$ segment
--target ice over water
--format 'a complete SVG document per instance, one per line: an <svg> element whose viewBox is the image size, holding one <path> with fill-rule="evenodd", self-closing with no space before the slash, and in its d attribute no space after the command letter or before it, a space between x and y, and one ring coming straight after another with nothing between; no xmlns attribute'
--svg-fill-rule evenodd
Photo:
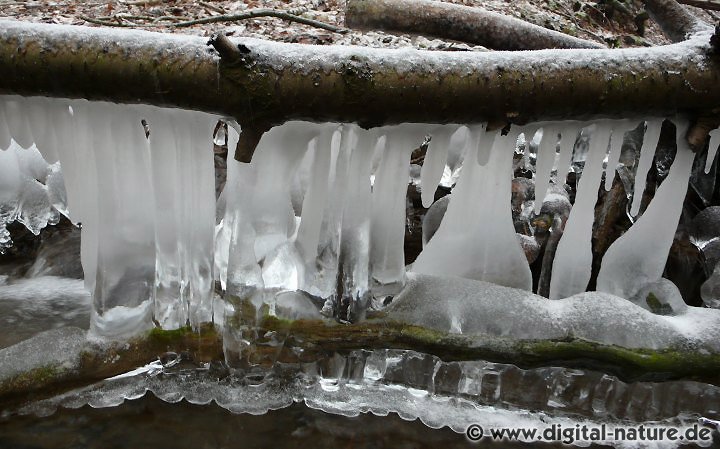
<svg viewBox="0 0 720 449"><path fill-rule="evenodd" d="M82 226L82 258L86 287L93 295L92 332L101 337L122 338L156 325L169 329L213 320L213 288L216 281L230 295L268 301L280 292L301 291L326 303L322 313L347 321L373 298L399 294L405 284L408 270L421 275L466 278L532 292L530 267L515 233L510 208L513 156L520 142L536 146L535 201L532 207L537 214L555 186L562 187L582 135L590 140L574 203L555 253L549 295L556 300L586 291L592 264L591 237L596 200L605 173L605 189L611 187L625 133L637 127L641 120L540 123L494 131L481 124L456 125L406 124L365 130L354 124L289 122L265 132L249 165L229 159L226 187L215 205L212 136L218 117L203 113L155 107L74 100L0 96L0 250L12 245L6 226L17 219L35 234L64 215ZM682 138L688 123L673 118L678 134L676 162L644 214L605 254L596 289L627 299L660 279L681 209L694 156ZM437 185L455 185L442 223L411 267L406 265L403 247L410 157L430 137L420 180L423 206L431 206ZM637 216L645 177L658 141L662 120L647 120L630 215ZM241 129L232 122L227 136L231 154ZM711 133L711 145L718 146L718 133Z"/></svg>

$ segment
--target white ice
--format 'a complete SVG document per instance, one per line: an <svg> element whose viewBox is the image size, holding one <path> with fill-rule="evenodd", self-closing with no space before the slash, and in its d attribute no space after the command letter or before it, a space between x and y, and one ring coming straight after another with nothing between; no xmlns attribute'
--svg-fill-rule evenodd
<svg viewBox="0 0 720 449"><path fill-rule="evenodd" d="M634 187L633 192L633 197L630 214L636 217L639 212L643 195L647 181L647 174L651 166L660 135L663 119L651 119L646 122L646 128L641 148L640 157L636 170Z"/></svg>
<svg viewBox="0 0 720 449"><path fill-rule="evenodd" d="M625 298L632 298L644 285L657 281L661 277L674 236L682 209L694 158L694 154L685 140L688 124L685 120L675 120L676 130L677 153L669 174L660 186L645 212L630 229L613 243L604 255L597 281L597 290L606 292Z"/></svg>
<svg viewBox="0 0 720 449"><path fill-rule="evenodd" d="M557 247L552 272L550 287L550 298L555 299L566 297L585 291L591 275L592 252L591 247L591 236L595 205L603 171L603 161L607 152L608 143L612 130L612 123L604 121L591 126L590 146L582 175L579 181L575 201L569 217L565 225L564 232Z"/></svg>
<svg viewBox="0 0 720 449"><path fill-rule="evenodd" d="M456 276L487 281L531 291L532 281L529 266L515 234L509 205L511 195L512 157L520 129L513 129L506 137L495 131L488 163L483 167L477 163L478 144L485 130L481 127L474 127L471 132L462 175L455 188L447 210L438 230L414 262L412 270L419 273Z"/></svg>

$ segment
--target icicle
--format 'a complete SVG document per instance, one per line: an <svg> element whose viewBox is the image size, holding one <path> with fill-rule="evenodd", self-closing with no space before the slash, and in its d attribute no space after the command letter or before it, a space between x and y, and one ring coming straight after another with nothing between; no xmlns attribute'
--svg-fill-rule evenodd
<svg viewBox="0 0 720 449"><path fill-rule="evenodd" d="M447 160L451 136L457 129L457 125L441 125L432 130L431 134L431 138L421 171L421 198L423 206L428 209L433 202L435 193L444 173Z"/></svg>
<svg viewBox="0 0 720 449"><path fill-rule="evenodd" d="M383 128L386 138L386 143L382 161L377 172L372 194L371 251L371 278L380 286L387 286L392 291L404 283L405 275L404 252L405 217L407 188L409 176L410 154L422 143L425 127L412 124L406 124L395 127Z"/></svg>
<svg viewBox="0 0 720 449"><path fill-rule="evenodd" d="M369 291L369 260L371 215L372 211L372 195L370 183L370 174L372 158L372 150L377 140L377 135L375 131L364 131L356 125L343 125L343 141L347 140L352 150L348 171L347 192L342 224L342 238L340 252L340 265L342 276L340 280L344 295L357 299L361 298Z"/></svg>
<svg viewBox="0 0 720 449"><path fill-rule="evenodd" d="M257 175L252 165L239 162L228 157L228 172L226 184L226 190L228 191L226 213L223 226L228 228L230 236L228 247L227 270L226 278L227 286L227 295L231 297L248 298L257 291L264 287L260 267L257 263L257 259L255 251L255 230L252 224L252 199L250 195L255 184Z"/></svg>
<svg viewBox="0 0 720 449"><path fill-rule="evenodd" d="M210 322L212 318L213 262L213 240L215 217L215 186L212 144L212 132L217 118L208 114L191 111L181 111L182 122L174 122L176 135L181 139L178 149L184 158L178 170L181 176L179 190L181 197L185 200L180 203L180 240L178 244L184 257L183 262L183 278L186 290L184 299L189 309L189 323L196 328L201 322Z"/></svg>
<svg viewBox="0 0 720 449"><path fill-rule="evenodd" d="M574 147L580 127L580 125L575 123L565 124L561 129L560 146L560 152L557 161L557 178L558 184L563 185L566 183L567 177L570 167Z"/></svg>
<svg viewBox="0 0 720 449"><path fill-rule="evenodd" d="M318 222L318 233L312 249L313 258L308 261L305 277L304 290L316 296L323 298L329 298L335 295L337 288L341 232L347 186L348 166L353 143L353 139L343 133L337 132L337 124L327 130L323 150L329 157L329 164L323 164L325 172L321 188L324 190L318 211L314 217L307 216L304 212L301 227L305 218Z"/></svg>
<svg viewBox="0 0 720 449"><path fill-rule="evenodd" d="M5 104L7 100L7 96L0 96L0 151L5 150L9 147L11 139L11 134L9 130L9 124L6 118L5 108Z"/></svg>
<svg viewBox="0 0 720 449"><path fill-rule="evenodd" d="M91 334L111 338L124 338L138 333L151 327L152 299L155 271L155 235L154 218L155 204L150 171L150 157L144 132L139 120L139 109L132 106L119 106L106 103L93 103L75 112L86 125L95 158L97 174L97 215L97 280L93 296L94 306L91 323Z"/></svg>
<svg viewBox="0 0 720 449"><path fill-rule="evenodd" d="M454 190L446 214L437 231L413 264L412 270L419 273L456 276L493 282L502 285L528 290L533 287L529 266L515 234L509 203L511 195L512 163L513 153L520 130L512 129L506 137L496 134L488 162L484 167L477 163L479 131L476 127L467 143L469 147L462 174Z"/></svg>
<svg viewBox="0 0 720 449"><path fill-rule="evenodd" d="M557 142L558 144L558 130L556 126L552 125L543 125L543 136L538 151L536 163L535 194L534 211L536 215L539 215L548 189L552 170L555 161Z"/></svg>
<svg viewBox="0 0 720 449"><path fill-rule="evenodd" d="M639 213L642 199L647 181L647 174L650 168L659 139L663 120L661 119L654 119L646 121L646 129L641 148L640 157L635 176L632 205L629 213L634 217Z"/></svg>
<svg viewBox="0 0 720 449"><path fill-rule="evenodd" d="M212 270L212 244L215 211L213 197L214 179L210 176L213 172L210 142L214 117L201 113L148 107L136 119L146 118L150 128L150 155L152 159L153 181L156 205L156 240L155 319L163 328L171 329L183 326L189 321L194 325L212 320L210 303Z"/></svg>
<svg viewBox="0 0 720 449"><path fill-rule="evenodd" d="M623 120L613 123L612 134L610 140L610 149L608 154L608 158L605 170L605 190L610 192L615 176L615 172L620 158L625 132L633 129L637 126L628 120Z"/></svg>
<svg viewBox="0 0 720 449"><path fill-rule="evenodd" d="M602 121L592 126L593 131L590 141L590 146L582 175L580 179L574 205L565 226L563 235L558 245L553 265L550 289L550 299L556 299L567 297L585 291L590 278L592 258L591 241L592 226L594 219L594 209L603 171L603 161L606 155L611 131L611 123L607 121Z"/></svg>
<svg viewBox="0 0 720 449"><path fill-rule="evenodd" d="M30 127L31 122L26 115L27 108L24 97L16 96L7 96L2 104L4 105L5 119L9 131L13 139L21 147L26 149L30 147L34 141L32 131Z"/></svg>
<svg viewBox="0 0 720 449"><path fill-rule="evenodd" d="M714 130L709 133L710 138L707 156L705 170L705 174L708 174L712 165L718 150L718 146L720 146L720 128Z"/></svg>
<svg viewBox="0 0 720 449"><path fill-rule="evenodd" d="M307 191L304 197L302 209L302 216L297 235L296 242L301 254L305 261L314 263L315 258L317 257L323 214L329 191L328 179L330 174L330 165L332 157L332 151L331 144L332 134L325 134L311 141L309 151L313 153L312 170Z"/></svg>
<svg viewBox="0 0 720 449"><path fill-rule="evenodd" d="M661 277L674 236L682 209L694 157L685 138L688 127L687 120L673 120L676 126L677 154L668 176L661 184L646 211L629 230L612 244L604 256L597 282L597 290L607 292L625 298L632 298L642 287L657 280Z"/></svg>
<svg viewBox="0 0 720 449"><path fill-rule="evenodd" d="M477 163L482 166L486 165L488 163L497 131L487 131L487 123L474 127L479 134L480 138L477 148Z"/></svg>
<svg viewBox="0 0 720 449"><path fill-rule="evenodd" d="M31 97L24 100L28 110L28 116L32 117L31 124L31 129L35 145L40 152L47 163L52 164L58 161L59 157L56 146L56 142L57 138L52 124L54 108L49 107L51 103L57 103L59 100L45 98L43 97Z"/></svg>
<svg viewBox="0 0 720 449"><path fill-rule="evenodd" d="M150 127L149 140L153 179L160 182L155 182L154 191L156 207L155 217L156 233L155 249L156 253L154 295L154 319L163 329L173 329L184 325L188 318L187 310L182 303L183 291L182 265L179 249L180 238L179 234L180 220L178 203L183 200L178 189L180 185L178 169L180 165L178 160L184 157L176 147L177 143L172 122L179 121L179 111L164 111L160 109L148 107L140 118L146 119Z"/></svg>

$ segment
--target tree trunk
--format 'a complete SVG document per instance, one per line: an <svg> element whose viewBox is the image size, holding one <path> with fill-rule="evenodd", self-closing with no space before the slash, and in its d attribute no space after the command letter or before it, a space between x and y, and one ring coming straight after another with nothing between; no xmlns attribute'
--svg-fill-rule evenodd
<svg viewBox="0 0 720 449"><path fill-rule="evenodd" d="M129 103L144 103L205 111L235 117L244 128L245 161L252 152L254 143L265 128L291 120L356 122L365 127L408 122L441 123L475 123L489 120L523 124L530 121L635 116L710 115L720 102L720 61L709 54L709 34L700 34L686 42L661 47L614 50L542 50L530 52L428 52L331 46L323 47L276 43L253 39L234 41L221 59L202 37L171 35L132 30L106 29L0 21L0 93L54 96Z"/></svg>
<svg viewBox="0 0 720 449"><path fill-rule="evenodd" d="M533 50L553 48L606 48L602 44L577 38L551 30L514 18L477 8L429 0L347 0L345 20L348 27L365 30L376 29L394 32L417 34L444 39L450 39L483 46L498 50Z"/></svg>

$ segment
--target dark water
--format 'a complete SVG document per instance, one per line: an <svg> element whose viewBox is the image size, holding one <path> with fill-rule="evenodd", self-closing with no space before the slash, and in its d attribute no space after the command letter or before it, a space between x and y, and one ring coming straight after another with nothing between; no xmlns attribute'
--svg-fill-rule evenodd
<svg viewBox="0 0 720 449"><path fill-rule="evenodd" d="M0 420L0 448L27 449L61 449L87 448L110 449L161 448L185 449L264 448L334 448L373 449L517 447L530 447L530 445L506 442L495 444L488 442L472 443L463 435L446 428L435 430L427 427L419 421L405 421L393 414L383 417L366 414L351 418L324 413L299 404L263 415L233 414L215 405L193 405L183 401L175 404L166 403L149 394L142 398L117 407L94 409L88 406L74 410L62 409L51 416L43 418L28 416Z"/></svg>

